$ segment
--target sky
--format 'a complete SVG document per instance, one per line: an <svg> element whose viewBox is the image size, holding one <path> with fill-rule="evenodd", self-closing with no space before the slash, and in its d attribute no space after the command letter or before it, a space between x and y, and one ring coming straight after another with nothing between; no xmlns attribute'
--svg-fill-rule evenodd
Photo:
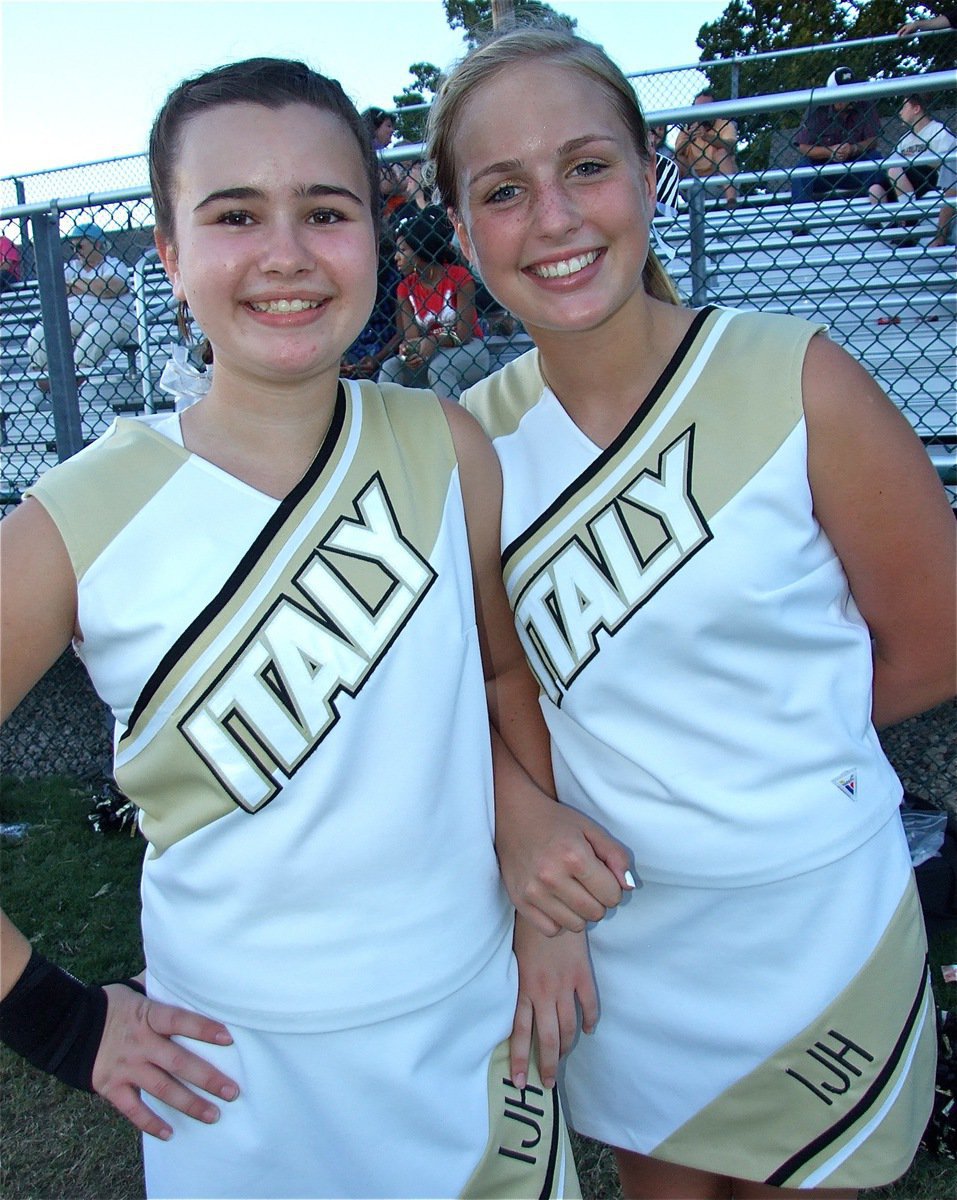
<svg viewBox="0 0 957 1200"><path fill-rule="evenodd" d="M375 104L386 108L410 81L408 66L424 60L445 69L466 49L460 33L447 27L442 0L45 0L0 0L0 175L17 174L142 152L152 119L168 93L181 79L226 62L262 54L301 58L320 71L337 78L360 109ZM577 32L604 45L625 72L696 63L701 55L694 41L700 26L722 14L727 0L554 0L552 7L578 20ZM685 95L675 95L672 105L689 103L698 86L690 75Z"/></svg>

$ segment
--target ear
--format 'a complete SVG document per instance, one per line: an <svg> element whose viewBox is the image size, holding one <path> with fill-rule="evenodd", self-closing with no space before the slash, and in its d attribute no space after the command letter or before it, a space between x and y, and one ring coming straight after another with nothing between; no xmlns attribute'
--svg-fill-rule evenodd
<svg viewBox="0 0 957 1200"><path fill-rule="evenodd" d="M447 214L452 225L463 254L471 266L475 263L475 252L468 234L467 226L461 216L456 210L449 208Z"/></svg>
<svg viewBox="0 0 957 1200"><path fill-rule="evenodd" d="M171 284L174 296L179 301L186 301L186 296L178 266L178 257L175 244L157 227L154 231L154 241L162 263Z"/></svg>
<svg viewBox="0 0 957 1200"><path fill-rule="evenodd" d="M641 190L645 198L649 222L655 216L657 197L657 180L656 157L653 153L649 161L641 161Z"/></svg>

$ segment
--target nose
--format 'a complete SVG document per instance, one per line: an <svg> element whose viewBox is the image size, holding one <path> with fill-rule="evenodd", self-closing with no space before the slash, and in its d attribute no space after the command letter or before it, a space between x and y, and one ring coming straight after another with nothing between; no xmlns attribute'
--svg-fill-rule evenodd
<svg viewBox="0 0 957 1200"><path fill-rule="evenodd" d="M564 181L550 181L542 184L537 188L535 199L535 215L537 228L540 235L548 238L557 239L576 231L580 227L582 220L580 209L572 191L564 185Z"/></svg>
<svg viewBox="0 0 957 1200"><path fill-rule="evenodd" d="M284 220L275 221L264 228L264 242L260 262L261 269L266 272L287 275L293 275L314 269L316 261L308 231L299 220Z"/></svg>

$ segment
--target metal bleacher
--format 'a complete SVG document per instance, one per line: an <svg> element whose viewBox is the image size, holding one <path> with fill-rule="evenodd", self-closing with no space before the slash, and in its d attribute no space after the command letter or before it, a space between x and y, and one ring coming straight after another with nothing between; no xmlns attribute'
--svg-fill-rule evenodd
<svg viewBox="0 0 957 1200"><path fill-rule="evenodd" d="M686 300L787 313L827 324L831 338L846 347L876 378L926 444L942 476L951 474L955 439L955 334L957 319L954 246L930 247L941 197L931 194L907 208L918 225L896 229L892 206L872 206L867 199L827 200L805 206L779 202L740 205L730 210L710 200L700 207L696 246L687 209L661 233L675 255L668 269Z"/></svg>
<svg viewBox="0 0 957 1200"><path fill-rule="evenodd" d="M156 251L147 251L135 264L131 278L137 329L136 340L110 352L78 388L81 429L85 445L105 431L115 416L172 408L172 401L158 389L158 379L173 344L181 340L176 327L176 303ZM51 398L37 387L38 372L31 364L25 348L28 336L41 319L39 288L36 279L12 286L0 296L0 429L3 449L3 467L0 498L5 504L16 500L24 484L58 461Z"/></svg>

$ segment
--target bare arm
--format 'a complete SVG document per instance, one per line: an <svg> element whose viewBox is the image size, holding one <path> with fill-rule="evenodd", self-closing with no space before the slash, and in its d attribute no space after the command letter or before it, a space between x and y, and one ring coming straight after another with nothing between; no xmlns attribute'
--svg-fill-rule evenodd
<svg viewBox="0 0 957 1200"><path fill-rule="evenodd" d="M901 414L862 367L852 357L824 337L815 337L808 348L803 378L808 437L808 471L816 515L843 564L855 601L870 629L873 641L874 677L873 715L876 726L888 725L923 711L953 696L957 674L957 543L954 517L927 454Z"/></svg>
<svg viewBox="0 0 957 1200"><path fill-rule="evenodd" d="M897 35L901 37L908 36L916 32L931 30L952 28L950 21L947 16L940 15L933 17L909 22L901 26L897 31Z"/></svg>
<svg viewBox="0 0 957 1200"><path fill-rule="evenodd" d="M92 1071L92 1086L141 1130L167 1138L172 1130L140 1100L141 1087L198 1120L210 1123L218 1118L218 1109L185 1086L186 1082L227 1100L239 1093L233 1082L196 1055L169 1040L174 1033L224 1045L232 1040L224 1026L200 1015L153 1002L121 984L106 986L107 1007L105 1023ZM4 601L0 609L0 647L2 715L5 719L72 641L76 628L76 583L68 553L51 518L37 501L28 498L0 524L0 571L4 584ZM0 995L7 999L27 966L32 952L30 943L5 914L0 914Z"/></svg>
<svg viewBox="0 0 957 1200"><path fill-rule="evenodd" d="M735 150L737 143L737 130L735 122L728 119L722 119L714 122L711 132L711 140L724 146L730 154Z"/></svg>
<svg viewBox="0 0 957 1200"><path fill-rule="evenodd" d="M477 317L475 302L476 283L471 279L462 282L456 293L456 315L455 332L461 344L465 344L471 341L474 335L473 331Z"/></svg>
<svg viewBox="0 0 957 1200"><path fill-rule="evenodd" d="M620 901L630 856L610 835L575 809L555 802L548 734L539 706L538 687L525 661L502 581L499 545L501 482L499 463L489 441L473 418L456 404L445 405L459 462L474 575L477 617L493 736L496 779L496 846L504 880L515 906L545 934L556 934L561 927L580 932L587 920L596 920Z"/></svg>
<svg viewBox="0 0 957 1200"><path fill-rule="evenodd" d="M397 301L396 310L396 324L400 342L405 343L418 337L418 327L414 317L411 302L406 296Z"/></svg>

